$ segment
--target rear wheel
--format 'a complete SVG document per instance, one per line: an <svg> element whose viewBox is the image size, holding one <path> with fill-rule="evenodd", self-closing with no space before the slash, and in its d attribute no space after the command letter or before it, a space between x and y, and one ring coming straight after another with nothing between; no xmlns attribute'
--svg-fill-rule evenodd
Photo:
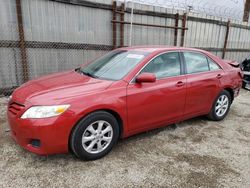
<svg viewBox="0 0 250 188"><path fill-rule="evenodd" d="M219 95L214 102L214 103L210 112L208 115L209 119L216 121L219 121L225 118L229 111L231 105L232 99L232 98L229 92L225 90L223 90Z"/></svg>
<svg viewBox="0 0 250 188"><path fill-rule="evenodd" d="M119 126L117 121L114 116L107 112L103 111L99 111L91 114L87 116L78 123L74 129L71 136L70 141L70 145L72 150L76 156L82 159L89 160L93 160L98 159L104 156L109 153L117 141L119 137Z"/></svg>

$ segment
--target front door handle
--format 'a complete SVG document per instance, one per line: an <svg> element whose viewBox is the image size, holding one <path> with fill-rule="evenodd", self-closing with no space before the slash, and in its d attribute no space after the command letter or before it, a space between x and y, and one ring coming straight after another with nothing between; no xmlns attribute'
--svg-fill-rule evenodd
<svg viewBox="0 0 250 188"><path fill-rule="evenodd" d="M223 77L221 76L223 75L219 74L215 77L219 79Z"/></svg>
<svg viewBox="0 0 250 188"><path fill-rule="evenodd" d="M175 86L180 87L184 86L185 83L181 81L180 81L175 84L177 85Z"/></svg>

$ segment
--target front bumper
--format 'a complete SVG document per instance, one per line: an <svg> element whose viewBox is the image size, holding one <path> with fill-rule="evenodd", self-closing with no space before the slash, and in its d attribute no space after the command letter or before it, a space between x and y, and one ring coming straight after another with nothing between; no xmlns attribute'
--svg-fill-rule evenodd
<svg viewBox="0 0 250 188"><path fill-rule="evenodd" d="M41 155L46 155L60 153L64 153L68 152L68 141L72 127L74 126L76 122L74 116L69 113L65 113L60 116L51 118L41 119L22 119L8 111L7 114L9 125L11 130L11 134L14 140L21 146L27 150L34 153ZM39 146L34 145L32 141L39 140L40 143Z"/></svg>

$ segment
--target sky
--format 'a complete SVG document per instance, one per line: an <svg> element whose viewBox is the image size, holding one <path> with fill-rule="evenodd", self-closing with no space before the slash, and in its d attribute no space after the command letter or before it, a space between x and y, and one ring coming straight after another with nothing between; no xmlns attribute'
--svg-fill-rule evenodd
<svg viewBox="0 0 250 188"><path fill-rule="evenodd" d="M193 12L202 13L207 13L205 14L221 17L239 20L242 20L244 7L245 0L133 0L135 2L144 3L142 4L147 4L164 7L182 9L188 9L188 6L192 6L193 10L192 9ZM131 0L126 0L126 2L131 1ZM120 0L123 1L125 0Z"/></svg>

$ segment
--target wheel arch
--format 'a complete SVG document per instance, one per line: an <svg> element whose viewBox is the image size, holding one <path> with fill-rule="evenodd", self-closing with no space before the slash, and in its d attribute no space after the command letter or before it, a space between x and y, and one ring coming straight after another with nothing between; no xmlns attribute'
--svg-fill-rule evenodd
<svg viewBox="0 0 250 188"><path fill-rule="evenodd" d="M96 109L88 111L86 114L82 115L81 116L78 120L72 127L70 131L70 133L68 137L68 146L69 150L71 150L70 145L70 140L73 132L78 123L87 116L91 114L92 113L100 111L104 111L109 113L115 117L118 122L119 128L119 137L122 137L124 130L124 120L123 120L121 115L116 111L114 109L108 108L102 108L100 109Z"/></svg>
<svg viewBox="0 0 250 188"><path fill-rule="evenodd" d="M230 87L225 87L224 90L228 91L230 93L231 99L231 104L233 102L234 98L234 92L232 88Z"/></svg>
<svg viewBox="0 0 250 188"><path fill-rule="evenodd" d="M111 114L115 117L118 122L119 128L119 136L120 138L123 134L124 129L123 125L124 127L124 122L122 118L118 112L112 109L102 109L98 110L95 111L105 111Z"/></svg>

